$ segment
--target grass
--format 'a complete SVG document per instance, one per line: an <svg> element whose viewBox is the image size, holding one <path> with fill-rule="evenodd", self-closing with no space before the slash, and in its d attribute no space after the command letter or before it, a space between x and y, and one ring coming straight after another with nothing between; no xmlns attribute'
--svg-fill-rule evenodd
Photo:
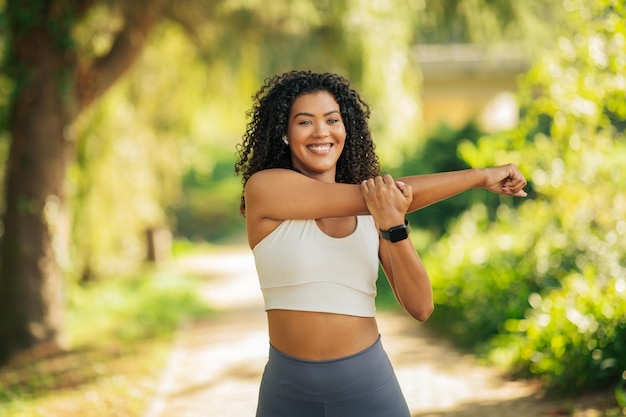
<svg viewBox="0 0 626 417"><path fill-rule="evenodd" d="M136 277L116 278L71 288L66 316L69 348L62 352L40 348L16 357L0 369L0 417L85 417L140 416L157 390L161 373L165 366L174 333L183 319L208 316L212 312L200 298L199 280L172 267L157 271L150 271Z"/></svg>

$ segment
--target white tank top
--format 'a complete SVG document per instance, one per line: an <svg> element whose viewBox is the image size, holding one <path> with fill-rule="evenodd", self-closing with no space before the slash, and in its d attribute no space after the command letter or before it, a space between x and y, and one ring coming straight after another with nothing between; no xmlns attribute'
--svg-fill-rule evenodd
<svg viewBox="0 0 626 417"><path fill-rule="evenodd" d="M277 309L324 312L369 317L373 317L375 313L376 282L378 270L378 231L371 216L357 216L357 225L354 233L342 238L332 238L321 231L314 220L286 220L254 247L253 252L266 310Z"/></svg>

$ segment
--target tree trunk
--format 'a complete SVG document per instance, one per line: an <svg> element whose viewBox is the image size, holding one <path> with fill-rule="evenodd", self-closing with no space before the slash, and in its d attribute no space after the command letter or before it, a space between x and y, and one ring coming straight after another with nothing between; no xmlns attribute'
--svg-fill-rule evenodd
<svg viewBox="0 0 626 417"><path fill-rule="evenodd" d="M68 84L68 55L57 48L53 36L42 28L35 28L13 45L22 83L18 88L10 118L11 147L6 172L6 210L4 218L5 227L1 251L0 288L0 360L11 353L44 342L57 346L60 340L64 305L63 280L57 261L58 246L53 233L62 223L63 203L63 186L67 161L68 141L65 135L69 120L67 112L69 95L61 89Z"/></svg>
<svg viewBox="0 0 626 417"><path fill-rule="evenodd" d="M71 139L66 136L73 121L83 109L100 97L130 68L145 45L148 32L160 18L164 0L144 0L125 4L125 25L116 36L109 53L91 62L79 62L72 47L71 33L75 22L93 5L93 0L56 1L32 0L28 2L13 0L6 3L12 18L11 61L17 92L12 104L10 119L11 146L6 174L6 210L4 216L4 232L0 249L0 363L14 353L42 344L58 349L62 340L64 303L64 278L58 262L60 255L65 255L63 187L67 165L73 159Z"/></svg>

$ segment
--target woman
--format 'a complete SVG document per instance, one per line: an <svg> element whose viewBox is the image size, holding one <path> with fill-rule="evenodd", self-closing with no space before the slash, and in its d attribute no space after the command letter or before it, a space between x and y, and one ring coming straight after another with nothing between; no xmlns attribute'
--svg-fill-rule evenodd
<svg viewBox="0 0 626 417"><path fill-rule="evenodd" d="M427 272L409 239L405 214L475 187L483 187L493 192L515 196L524 196L525 179L514 165L401 178L397 182L390 175L382 175L368 127L369 107L343 77L332 74L318 74L306 71L293 71L267 80L255 97L250 122L239 146L235 172L242 175L244 187L240 209L246 220L248 241L254 255L268 318L270 351L260 388L257 417L352 417L406 417L410 414L392 368L382 346L375 318L376 279L379 261L400 305L417 320L427 320L433 309L432 290Z"/></svg>

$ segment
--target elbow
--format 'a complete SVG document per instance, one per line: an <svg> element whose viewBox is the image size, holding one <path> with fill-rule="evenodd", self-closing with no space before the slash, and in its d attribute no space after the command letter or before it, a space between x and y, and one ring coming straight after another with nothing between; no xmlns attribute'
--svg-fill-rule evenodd
<svg viewBox="0 0 626 417"><path fill-rule="evenodd" d="M434 310L434 305L431 301L430 303L422 303L412 308L405 308L408 313L414 318L419 321L422 322L426 321L431 315Z"/></svg>

